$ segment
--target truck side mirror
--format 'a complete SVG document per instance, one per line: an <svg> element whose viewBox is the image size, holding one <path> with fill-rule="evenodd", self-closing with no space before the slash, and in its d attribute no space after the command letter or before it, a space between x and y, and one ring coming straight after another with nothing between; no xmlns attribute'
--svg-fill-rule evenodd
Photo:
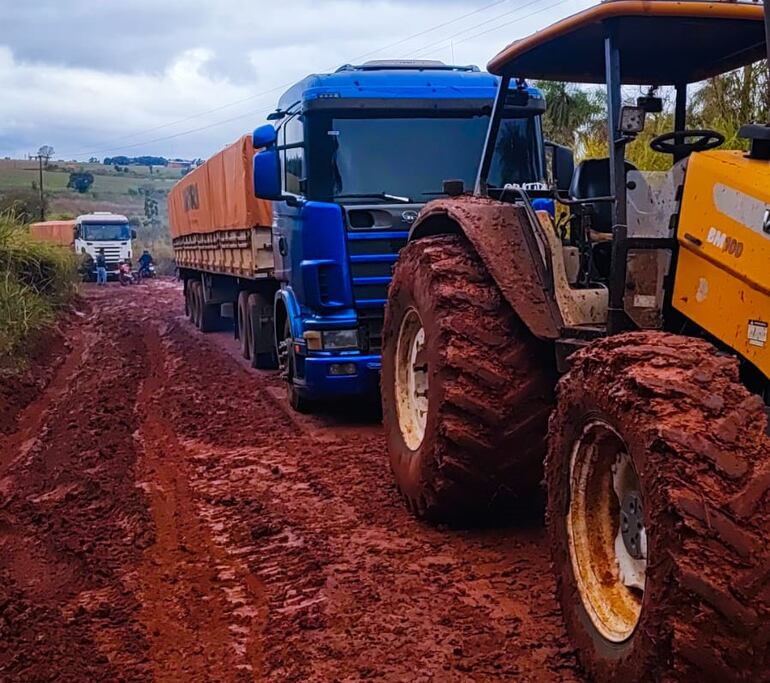
<svg viewBox="0 0 770 683"><path fill-rule="evenodd" d="M131 239L133 240L137 239L137 233L135 229L131 229Z"/></svg>
<svg viewBox="0 0 770 683"><path fill-rule="evenodd" d="M273 146L256 153L253 160L253 177L254 193L257 198L275 201L279 201L283 199L280 175L279 151Z"/></svg>
<svg viewBox="0 0 770 683"><path fill-rule="evenodd" d="M277 139L276 129L271 124L267 124L254 129L252 136L252 143L255 150L258 150L269 147L275 144Z"/></svg>
<svg viewBox="0 0 770 683"><path fill-rule="evenodd" d="M570 188L575 167L573 151L566 147L552 142L546 142L546 151L550 153L550 163L551 173L555 188L560 192L568 193Z"/></svg>

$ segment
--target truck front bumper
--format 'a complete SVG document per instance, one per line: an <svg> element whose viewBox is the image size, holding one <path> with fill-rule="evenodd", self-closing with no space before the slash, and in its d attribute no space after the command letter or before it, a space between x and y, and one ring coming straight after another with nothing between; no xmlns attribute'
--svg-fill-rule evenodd
<svg viewBox="0 0 770 683"><path fill-rule="evenodd" d="M298 364L298 373L303 375L294 379L295 386L301 395L309 399L339 398L350 396L375 394L379 389L381 359L380 355L362 355L336 356L304 356ZM333 374L334 366L351 366L347 369L355 368L355 372L348 374Z"/></svg>

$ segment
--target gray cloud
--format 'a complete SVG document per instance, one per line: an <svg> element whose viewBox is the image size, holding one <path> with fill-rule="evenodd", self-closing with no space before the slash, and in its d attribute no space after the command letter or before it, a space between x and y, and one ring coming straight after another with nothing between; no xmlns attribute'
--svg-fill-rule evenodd
<svg viewBox="0 0 770 683"><path fill-rule="evenodd" d="M516 37L590 4L593 0L565 0L561 6L516 23L517 16L554 5L552 0L538 0L535 6L517 13L517 8L533 0L508 0L466 19L385 50L379 48L477 9L492 2L417 0L294 0L286 4L229 0L0 0L0 155L21 153L48 142L64 153L154 153L205 156L263 120L281 93L259 94L295 81L307 73L333 67L374 51L368 58L416 56L483 65L495 52ZM242 99L242 103L171 126L166 124ZM167 136L205 126L206 130L177 137ZM491 33L467 41L467 37L489 28ZM496 30L499 24L513 21L512 25ZM472 28L484 21L484 29Z"/></svg>

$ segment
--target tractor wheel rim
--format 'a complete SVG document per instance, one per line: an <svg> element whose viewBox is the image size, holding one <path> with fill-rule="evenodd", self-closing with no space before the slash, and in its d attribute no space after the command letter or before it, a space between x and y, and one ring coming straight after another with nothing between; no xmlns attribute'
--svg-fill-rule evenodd
<svg viewBox="0 0 770 683"><path fill-rule="evenodd" d="M638 477L634 469L625 441L613 427L603 420L593 420L585 425L572 450L570 465L570 500L567 522L568 539L572 568L583 605L593 624L605 639L614 643L623 643L632 636L641 617L647 562L647 537L643 519L644 506Z"/></svg>
<svg viewBox="0 0 770 683"><path fill-rule="evenodd" d="M426 430L428 411L429 370L426 354L425 333L422 321L417 311L411 307L403 317L399 332L396 351L395 374L395 384L396 404L399 427L405 443L410 450L414 451L418 449L424 440Z"/></svg>

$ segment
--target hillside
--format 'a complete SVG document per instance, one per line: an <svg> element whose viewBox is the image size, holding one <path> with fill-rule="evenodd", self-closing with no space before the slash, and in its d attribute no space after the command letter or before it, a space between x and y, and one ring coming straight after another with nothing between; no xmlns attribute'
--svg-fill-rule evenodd
<svg viewBox="0 0 770 683"><path fill-rule="evenodd" d="M176 168L137 166L107 166L100 163L77 163L52 160L43 174L43 184L46 201L46 219L71 218L83 213L98 211L109 211L126 215L135 227L139 236L139 248L147 246L162 259L171 257L166 204L166 195L175 182L183 175L182 169ZM36 160L0 159L0 210L11 208L28 216L29 220L37 220L39 215L39 172ZM67 186L72 172L87 172L93 174L93 183L83 194ZM157 206L157 215L152 214L153 206Z"/></svg>

